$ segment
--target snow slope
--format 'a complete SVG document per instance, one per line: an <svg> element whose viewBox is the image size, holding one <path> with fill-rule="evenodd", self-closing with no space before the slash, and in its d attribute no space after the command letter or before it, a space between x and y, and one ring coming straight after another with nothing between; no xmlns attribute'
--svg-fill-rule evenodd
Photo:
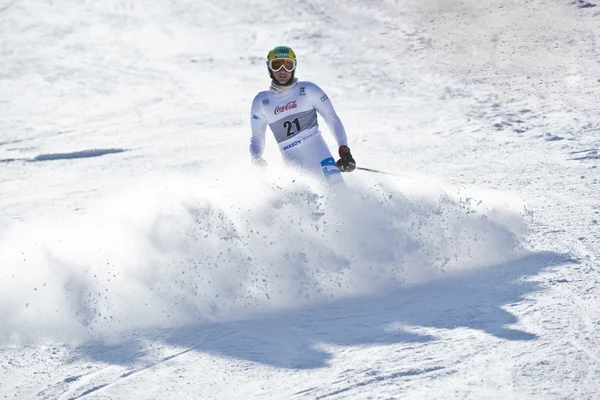
<svg viewBox="0 0 600 400"><path fill-rule="evenodd" d="M271 398L454 398L593 399L600 396L600 288L600 195L598 163L600 146L599 9L586 2L515 1L310 0L286 4L270 1L15 1L0 6L0 319L0 398L40 399ZM345 176L349 192L338 196L283 166L273 140L267 146L268 171L249 168L249 105L256 92L269 85L263 59L268 49L280 44L292 45L299 56L298 75L325 88L345 124L358 165L393 172L396 176L357 171Z"/></svg>

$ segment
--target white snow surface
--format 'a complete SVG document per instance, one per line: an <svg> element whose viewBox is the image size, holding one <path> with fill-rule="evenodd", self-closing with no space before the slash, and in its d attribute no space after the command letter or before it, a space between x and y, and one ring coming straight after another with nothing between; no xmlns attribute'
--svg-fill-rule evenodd
<svg viewBox="0 0 600 400"><path fill-rule="evenodd" d="M223 1L7 0L0 6L0 399L491 399L600 399L600 29L600 10L595 1L439 0L385 0ZM318 83L328 94L345 125L357 165L391 173L355 172L344 175L349 190L336 194L283 165L273 139L268 136L265 171L249 165L249 111L252 97L270 84L264 60L270 47L289 44L299 56L298 77ZM335 154L334 139L323 125L323 134Z"/></svg>

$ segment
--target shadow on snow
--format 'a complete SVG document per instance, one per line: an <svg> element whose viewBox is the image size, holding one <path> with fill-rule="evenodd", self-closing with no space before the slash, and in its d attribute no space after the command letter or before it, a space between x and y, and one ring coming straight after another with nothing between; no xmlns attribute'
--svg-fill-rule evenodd
<svg viewBox="0 0 600 400"><path fill-rule="evenodd" d="M281 310L267 315L259 315L249 319L218 323L192 325L165 330L140 331L137 338L109 346L98 343L87 343L76 350L77 355L109 363L137 367L146 354L141 345L142 340L159 341L169 345L186 348L183 352L143 367L148 367L192 350L231 357L273 366L292 369L312 369L326 366L332 355L318 345L325 344L348 346L427 342L437 340L434 336L403 331L401 325L445 329L466 328L481 331L504 340L528 341L536 339L537 335L506 326L518 323L516 317L502 308L507 305L518 302L525 296L540 290L539 283L525 279L536 275L544 268L576 262L567 255L549 252L536 252L506 263L402 289L379 296L335 300L329 303L307 308Z"/></svg>
<svg viewBox="0 0 600 400"><path fill-rule="evenodd" d="M62 153L42 154L35 157L30 161L49 161L69 159L87 158L96 157L102 156L108 154L113 154L127 151L124 149L114 148L112 149L101 149L85 150L76 152L66 153Z"/></svg>
<svg viewBox="0 0 600 400"><path fill-rule="evenodd" d="M87 158L98 157L109 154L114 154L128 151L126 149L116 148L112 148L110 149L95 149L64 153L57 153L41 154L32 158L20 158L0 159L0 163L6 163L19 161L34 162L64 160Z"/></svg>

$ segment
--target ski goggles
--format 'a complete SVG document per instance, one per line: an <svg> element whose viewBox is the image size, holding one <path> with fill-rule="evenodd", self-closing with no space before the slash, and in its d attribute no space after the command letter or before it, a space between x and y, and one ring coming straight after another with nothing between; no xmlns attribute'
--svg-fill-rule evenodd
<svg viewBox="0 0 600 400"><path fill-rule="evenodd" d="M292 59L286 58L276 58L269 61L268 60L268 65L271 71L276 72L280 71L282 68L286 71L289 72L293 72L296 66L296 61Z"/></svg>

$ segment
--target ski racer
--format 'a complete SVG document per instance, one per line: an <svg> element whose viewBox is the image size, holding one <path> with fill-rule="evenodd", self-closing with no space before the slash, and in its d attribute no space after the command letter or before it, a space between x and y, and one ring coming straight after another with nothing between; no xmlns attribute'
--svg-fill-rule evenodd
<svg viewBox="0 0 600 400"><path fill-rule="evenodd" d="M264 167L268 164L262 157L265 146L265 135L268 124L279 146L285 164L296 166L332 186L343 182L340 172L352 172L356 165L347 143L347 137L343 124L337 115L329 98L321 88L309 81L299 81L295 76L297 61L294 51L286 46L278 46L268 52L267 63L269 75L272 80L269 91L260 91L253 100L251 110L251 126L252 132L250 151L253 163ZM321 134L317 119L317 113L325 120L339 147L338 152L340 157L336 162Z"/></svg>

